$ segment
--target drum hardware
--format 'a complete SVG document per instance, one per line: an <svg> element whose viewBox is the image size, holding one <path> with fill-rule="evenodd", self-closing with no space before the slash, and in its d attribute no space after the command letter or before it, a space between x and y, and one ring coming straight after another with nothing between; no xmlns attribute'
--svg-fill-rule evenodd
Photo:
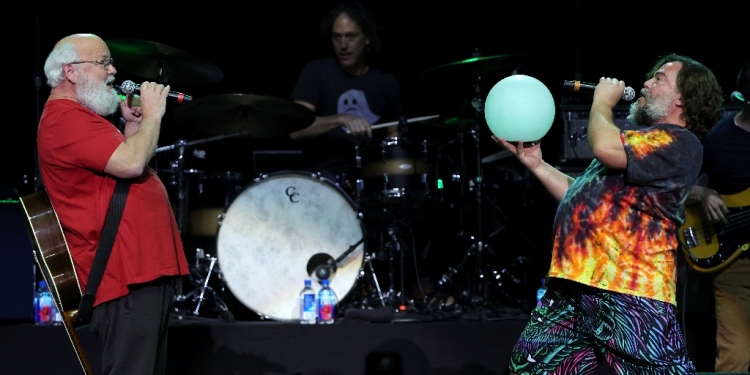
<svg viewBox="0 0 750 375"><path fill-rule="evenodd" d="M113 57L117 62L117 68L124 71L158 83L203 84L215 83L223 79L223 73L219 68L205 60L185 51L166 45L150 41L130 39L116 39L105 41Z"/></svg>
<svg viewBox="0 0 750 375"><path fill-rule="evenodd" d="M181 295L175 296L175 305L181 316L188 310L194 316L200 316L201 307L209 306L212 312L216 313L222 320L232 323L235 319L225 303L214 288L209 285L212 276L215 275L214 279L218 280L218 287L222 293L225 287L222 274L216 263L218 258L204 253L203 249L199 248L196 251L196 264L189 267L190 271L188 277L191 284L196 287L185 295ZM188 304L194 304L196 308L190 309ZM207 267L203 263L208 262ZM205 271L205 276L201 273Z"/></svg>
<svg viewBox="0 0 750 375"><path fill-rule="evenodd" d="M189 200L189 190L185 175L194 170L185 170L185 153L187 148L196 145L235 136L242 135L242 132L234 134L222 135L193 141L179 140L173 144L156 148L155 154L167 151L175 151L176 155L174 160L170 161L170 170L172 174L170 183L175 186L177 201L174 206L174 212L178 230L181 236L184 236ZM181 278L176 284L175 291L175 299L183 298L183 290L184 286Z"/></svg>
<svg viewBox="0 0 750 375"><path fill-rule="evenodd" d="M412 204L424 203L421 201L437 196L434 191L437 187L436 170L436 159L432 154L432 144L425 139L417 142L405 137L392 137L381 140L378 144L374 144L361 148L355 148L355 156L361 180L359 200L363 205L376 206L396 206L407 204L410 199Z"/></svg>
<svg viewBox="0 0 750 375"><path fill-rule="evenodd" d="M482 231L483 183L483 176L481 151L482 129L486 127L483 114L484 108L480 83L483 74L510 68L514 68L513 75L527 58L526 54L516 54L482 57L477 50L471 58L453 63L443 65L424 71L421 77L448 77L467 76L473 78L473 96L469 101L473 109L473 120L461 120L459 116L454 123L463 125L458 127L457 139L461 160L456 166L464 183L460 184L460 197L461 205L473 210L474 222L470 232L468 249L455 267L450 267L437 284L437 290L451 282L456 274L465 270L466 263L473 259L472 273L465 292L469 297L465 299L466 309L479 309L479 320L486 320L489 306L487 280L489 276L481 258L488 249ZM459 231L456 237L463 238L465 231L462 209L459 209ZM473 150L466 148L464 134L468 134L474 145ZM447 126L444 122L441 126Z"/></svg>

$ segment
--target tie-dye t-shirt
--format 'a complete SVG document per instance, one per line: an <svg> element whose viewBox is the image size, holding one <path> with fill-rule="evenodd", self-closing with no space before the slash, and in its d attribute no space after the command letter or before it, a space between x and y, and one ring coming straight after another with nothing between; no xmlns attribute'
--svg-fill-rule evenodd
<svg viewBox="0 0 750 375"><path fill-rule="evenodd" d="M702 147L698 138L681 126L669 124L659 124L645 129L622 131L620 135L628 158L626 170L610 170L595 159L570 187L560 202L553 226L553 252L549 276L571 280L601 289L648 298L675 304L675 283L676 275L675 260L678 243L675 230L684 223L684 203L699 173L702 157Z"/></svg>

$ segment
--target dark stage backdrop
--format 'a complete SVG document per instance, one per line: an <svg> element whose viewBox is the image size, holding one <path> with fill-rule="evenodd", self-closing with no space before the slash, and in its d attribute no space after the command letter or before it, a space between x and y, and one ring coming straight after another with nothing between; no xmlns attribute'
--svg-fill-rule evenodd
<svg viewBox="0 0 750 375"><path fill-rule="evenodd" d="M621 78L638 90L651 64L669 51L693 57L713 69L726 92L732 92L738 68L747 61L747 51L738 54L740 13L729 1L711 1L692 6L663 1L607 2L583 0L564 0L544 3L525 1L494 2L469 0L445 3L397 1L364 1L379 17L384 29L384 52L375 64L394 73L399 81L407 118L439 114L443 119L466 114L476 77L446 77L422 78L420 73L430 68L466 59L475 51L487 56L521 53L529 55L517 72L538 78L549 87L558 106L556 121L543 141L546 160L558 163L563 133L559 106L566 104L590 104L591 97L574 95L563 90L562 81L576 79L596 83L601 76ZM5 55L6 102L1 151L0 189L7 198L31 190L23 176L34 173L34 144L37 116L49 92L40 67L55 42L67 35L80 32L96 33L104 39L140 39L166 44L208 60L223 71L224 77L220 82L203 85L173 85L172 89L198 97L239 92L287 99L306 61L330 55L330 46L317 36L320 19L336 2L256 2L214 1L185 3L149 1L140 4L124 2L69 3L38 1L13 2L4 12L10 48ZM490 209L487 232L499 232L492 245L502 268L519 255L531 256L535 267L530 277L536 284L548 267L550 229L555 204L511 157L484 166L489 193L499 209ZM294 148L282 137L269 140L224 140L206 144L207 158L205 165L185 167L223 171L250 172L253 150ZM163 123L160 147L180 139L195 140L206 137L181 125L173 118L171 104ZM413 136L443 144L455 139L455 132L413 125ZM451 254L429 253L438 275L462 256L465 245L459 243ZM484 74L480 80L483 98L495 83L512 73L512 68ZM501 150L491 142L482 144L482 157ZM144 81L122 70L117 75L118 80ZM43 78L38 93L34 85L35 73ZM451 221L440 233L456 232ZM486 128L483 139L490 138Z"/></svg>

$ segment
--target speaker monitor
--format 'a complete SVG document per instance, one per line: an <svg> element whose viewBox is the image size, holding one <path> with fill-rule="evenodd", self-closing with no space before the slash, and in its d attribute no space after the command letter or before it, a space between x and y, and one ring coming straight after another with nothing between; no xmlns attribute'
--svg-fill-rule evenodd
<svg viewBox="0 0 750 375"><path fill-rule="evenodd" d="M36 267L33 257L32 245L25 222L26 218L19 201L13 200L0 201L0 253L2 257L0 265L0 320L11 321L33 321L34 310L33 299L36 278L35 273Z"/></svg>

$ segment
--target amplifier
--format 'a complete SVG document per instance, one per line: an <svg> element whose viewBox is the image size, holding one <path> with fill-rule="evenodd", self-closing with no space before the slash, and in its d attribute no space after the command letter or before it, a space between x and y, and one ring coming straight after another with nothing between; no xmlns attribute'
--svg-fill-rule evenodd
<svg viewBox="0 0 750 375"><path fill-rule="evenodd" d="M590 109L591 105L572 105L570 106L562 106L561 111L563 123L563 134L561 152L561 163L575 161L592 161L593 155L589 147L587 137L587 132ZM629 106L616 106L613 110L613 118L615 125L622 129L629 130L643 128L632 123L627 118L629 111Z"/></svg>
<svg viewBox="0 0 750 375"><path fill-rule="evenodd" d="M563 133L560 162L590 161L593 159L593 155L588 145L587 136L588 121L590 109L590 105L570 105L568 106L561 106L560 112L562 116L563 124ZM629 130L638 129L644 127L631 123L627 118L629 111L629 106L616 106L613 110L613 118L615 125L624 130ZM723 107L723 117L733 116L741 110L741 106L732 105Z"/></svg>

